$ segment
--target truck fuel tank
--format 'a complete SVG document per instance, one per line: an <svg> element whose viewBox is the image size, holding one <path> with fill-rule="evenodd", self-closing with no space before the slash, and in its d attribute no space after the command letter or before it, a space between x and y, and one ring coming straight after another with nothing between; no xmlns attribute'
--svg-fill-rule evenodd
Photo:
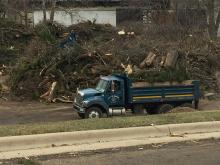
<svg viewBox="0 0 220 165"><path fill-rule="evenodd" d="M109 108L109 116L119 116L127 114L126 113L126 109L124 108Z"/></svg>

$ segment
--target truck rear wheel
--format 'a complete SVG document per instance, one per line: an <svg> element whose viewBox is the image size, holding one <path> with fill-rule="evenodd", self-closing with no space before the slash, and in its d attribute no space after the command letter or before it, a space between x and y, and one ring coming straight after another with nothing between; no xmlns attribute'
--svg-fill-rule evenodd
<svg viewBox="0 0 220 165"><path fill-rule="evenodd" d="M89 119L96 118L101 118L102 116L102 112L100 108L96 107L91 107L87 109L85 114L85 118L91 118Z"/></svg>
<svg viewBox="0 0 220 165"><path fill-rule="evenodd" d="M168 112L175 107L171 106L173 105L168 104L164 104L160 106L158 110L158 114L163 114Z"/></svg>

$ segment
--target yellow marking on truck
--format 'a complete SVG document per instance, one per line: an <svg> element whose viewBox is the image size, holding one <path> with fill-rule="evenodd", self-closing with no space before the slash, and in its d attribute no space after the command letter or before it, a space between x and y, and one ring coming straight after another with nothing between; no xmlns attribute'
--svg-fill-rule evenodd
<svg viewBox="0 0 220 165"><path fill-rule="evenodd" d="M162 96L135 96L137 97L133 97L133 99L151 99L158 98L162 98Z"/></svg>
<svg viewBox="0 0 220 165"><path fill-rule="evenodd" d="M161 96L135 96L134 98L133 96L133 101L135 101L141 99L158 99L163 97ZM180 94L178 95L166 95L165 98L169 98L180 97L193 97L193 94Z"/></svg>
<svg viewBox="0 0 220 165"><path fill-rule="evenodd" d="M180 97L193 97L193 94L180 94L178 95L170 95L164 96L167 98Z"/></svg>

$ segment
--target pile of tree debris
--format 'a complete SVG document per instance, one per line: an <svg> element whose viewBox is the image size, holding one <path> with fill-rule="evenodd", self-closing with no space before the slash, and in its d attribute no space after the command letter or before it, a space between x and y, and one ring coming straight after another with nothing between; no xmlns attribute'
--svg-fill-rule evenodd
<svg viewBox="0 0 220 165"><path fill-rule="evenodd" d="M217 89L213 69L212 62L209 58L210 54L218 49L216 45L210 48L208 40L201 40L192 47L192 43L198 36L191 32L181 30L181 34L176 37L173 36L173 30L164 30L165 34L161 35L161 31L166 27L155 27L146 28L145 25L130 25L126 27L116 28L109 25L100 25L93 22L84 22L67 28L55 23L49 23L38 25L32 32L28 32L29 36L24 35L25 41L24 48L19 49L17 53L19 60L13 68L10 77L10 84L12 92L17 96L25 98L43 99L49 102L71 102L77 88L81 88L94 86L101 75L107 75L113 73L126 73L136 81L147 81L152 84L156 82L171 82L175 81L180 82L189 79L200 79L205 89L213 88ZM68 42L72 43L68 44L61 48L59 44ZM205 52L198 50L199 46L205 48ZM70 33L74 33L73 38L68 38ZM187 37L190 36L189 42Z"/></svg>
<svg viewBox="0 0 220 165"><path fill-rule="evenodd" d="M30 41L25 52L26 54L20 59L19 63L13 71L10 79L12 84L12 90L17 95L30 98L41 98L46 100L49 102L55 101L70 102L77 87L86 87L91 85L95 85L100 75L107 75L115 71L123 70L120 67L120 63L117 58L113 57L113 55L103 54L96 45L103 42L106 42L106 36L111 37L113 33L112 29L115 29L108 25L97 25L90 22L86 22L69 28L64 30L63 33L57 33L58 29L60 32L63 27L57 28L59 25L54 24L40 25L34 30L37 29L35 37ZM64 49L59 47L59 43L66 39L65 36L71 31L75 31L77 34L77 41L70 46L67 45ZM97 42L95 46L95 39Z"/></svg>

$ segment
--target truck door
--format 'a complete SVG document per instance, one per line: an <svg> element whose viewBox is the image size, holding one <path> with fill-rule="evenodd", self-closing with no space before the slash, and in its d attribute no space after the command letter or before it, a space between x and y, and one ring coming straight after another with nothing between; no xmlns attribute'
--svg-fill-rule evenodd
<svg viewBox="0 0 220 165"><path fill-rule="evenodd" d="M109 88L109 90L107 90L106 99L105 97L107 104L108 102L109 107L124 107L124 82L122 81L114 80L110 83Z"/></svg>

